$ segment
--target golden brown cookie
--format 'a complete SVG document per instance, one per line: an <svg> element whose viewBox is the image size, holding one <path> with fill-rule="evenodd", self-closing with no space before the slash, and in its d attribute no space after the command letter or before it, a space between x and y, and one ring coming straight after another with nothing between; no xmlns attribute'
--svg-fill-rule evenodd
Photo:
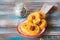
<svg viewBox="0 0 60 40"><path fill-rule="evenodd" d="M35 24L39 23L41 19L40 18L40 14L39 13L41 12L35 12L31 13L29 16L28 14L27 20L34 23Z"/></svg>
<svg viewBox="0 0 60 40"><path fill-rule="evenodd" d="M27 25L27 23L26 23L22 25L21 30L22 32L30 36L34 36L38 35L41 31L40 27L36 25L32 24L32 23Z"/></svg>

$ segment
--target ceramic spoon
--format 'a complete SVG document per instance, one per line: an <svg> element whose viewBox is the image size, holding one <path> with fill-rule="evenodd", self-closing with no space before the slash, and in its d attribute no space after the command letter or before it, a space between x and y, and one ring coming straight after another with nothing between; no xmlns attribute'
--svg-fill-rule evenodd
<svg viewBox="0 0 60 40"><path fill-rule="evenodd" d="M18 28L20 28L19 24L17 27L17 31L21 34L22 34L22 36L30 38L33 38L43 35L46 29L44 29L40 32L42 33L40 33L36 36L28 36L28 35L21 32L21 30L20 32ZM40 12L44 12L46 15L49 11L53 6L54 5L44 4L41 9ZM26 21L23 21L24 24Z"/></svg>

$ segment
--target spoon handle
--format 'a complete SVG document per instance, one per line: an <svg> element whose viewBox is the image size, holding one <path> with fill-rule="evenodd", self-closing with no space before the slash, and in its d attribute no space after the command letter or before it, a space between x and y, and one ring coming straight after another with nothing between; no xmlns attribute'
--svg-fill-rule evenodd
<svg viewBox="0 0 60 40"><path fill-rule="evenodd" d="M54 5L48 4L44 4L41 9L40 11L45 13L46 15L49 11Z"/></svg>

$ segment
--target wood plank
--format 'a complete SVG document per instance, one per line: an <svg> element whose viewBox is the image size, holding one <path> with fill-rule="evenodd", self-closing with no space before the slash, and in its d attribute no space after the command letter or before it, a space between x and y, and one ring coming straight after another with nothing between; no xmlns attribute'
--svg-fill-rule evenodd
<svg viewBox="0 0 60 40"><path fill-rule="evenodd" d="M4 19L0 19L0 27L16 27L16 25L20 22L21 22L27 18L22 19L21 17L20 19L16 18L12 17L14 18L9 19L9 18ZM48 28L49 26L54 27L60 27L60 20L56 19L57 20L52 20L48 21L48 25L49 23ZM12 23L14 24L11 24Z"/></svg>
<svg viewBox="0 0 60 40"><path fill-rule="evenodd" d="M45 3L52 4L53 4L55 3L53 2L49 2L51 3L45 2L29 2L25 3L25 5L30 7L33 6L34 7L35 6L40 6ZM9 3L11 4L7 3L6 4L4 3L1 4L0 2L1 9L2 11L4 7L4 10L8 10L11 9L9 10L13 9L14 5L15 7L15 3L13 4ZM59 2L54 4L56 5L57 5L59 10L60 10L59 7L58 3L59 4ZM38 8L39 7L37 7L37 8ZM31 9L32 9L32 8L31 7Z"/></svg>
<svg viewBox="0 0 60 40"><path fill-rule="evenodd" d="M21 21L20 19L12 20L6 19L8 20L0 20L0 27L16 27L18 24L19 23L24 20L26 20L21 18Z"/></svg>
<svg viewBox="0 0 60 40"><path fill-rule="evenodd" d="M59 0L52 0L48 1L50 0L44 0L46 1L42 0L3 0L0 2L60 2Z"/></svg>
<svg viewBox="0 0 60 40"><path fill-rule="evenodd" d="M18 38L17 34L18 35L20 36L18 32L15 30L16 31L11 30L13 31L9 31L5 30L7 31L0 32L1 37L3 35L7 35L5 36L9 35L14 37L16 35ZM45 35L48 36L46 35L51 36L60 36L60 31L46 31L44 35Z"/></svg>
<svg viewBox="0 0 60 40"><path fill-rule="evenodd" d="M0 28L0 34L4 34L8 35L9 34L18 34L19 36L19 34L16 29L17 28L9 28L5 27L7 28ZM52 31L51 29L46 30L46 31L44 35L56 35L60 36L60 30L55 30L54 27ZM56 29L58 29L57 27Z"/></svg>

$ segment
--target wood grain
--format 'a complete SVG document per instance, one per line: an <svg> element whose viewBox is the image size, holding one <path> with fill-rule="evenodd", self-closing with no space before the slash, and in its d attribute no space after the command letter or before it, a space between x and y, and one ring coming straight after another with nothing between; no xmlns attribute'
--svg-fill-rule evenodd
<svg viewBox="0 0 60 40"><path fill-rule="evenodd" d="M0 39L4 40L4 39L6 39L6 38L15 38L15 37L24 38L24 37L23 37L17 32L17 30L16 30L16 25L23 20L23 18L16 18L16 16L14 15L13 9L15 5L15 1L13 2L10 1L10 2L0 2ZM50 12L47 14L47 22L48 22L48 25L47 25L47 30L44 35L42 37L47 40L49 39L49 40L59 40L60 39L60 2L38 2L38 1L37 2L33 2L34 0L32 1L32 0L30 0L31 1L24 4L26 5L26 8L28 12L32 12L32 11L39 11L42 6L44 3L47 3L47 4L54 4L57 7L54 12ZM26 40L39 40L40 37L37 38L36 39L28 39L27 37ZM1 25L3 25L2 27ZM55 0L55 1L57 1ZM18 22L18 21L20 21ZM5 38L3 39L3 38ZM1 0L0 0L1 1ZM3 1L4 1L4 0ZM35 0L36 1L36 0ZM18 2L18 1L17 1ZM32 2L31 2L32 1ZM24 18L25 19L25 18ZM16 22L17 22L17 23ZM12 24L13 23L13 24ZM6 25L5 24L6 24ZM12 24L12 25L11 25Z"/></svg>

